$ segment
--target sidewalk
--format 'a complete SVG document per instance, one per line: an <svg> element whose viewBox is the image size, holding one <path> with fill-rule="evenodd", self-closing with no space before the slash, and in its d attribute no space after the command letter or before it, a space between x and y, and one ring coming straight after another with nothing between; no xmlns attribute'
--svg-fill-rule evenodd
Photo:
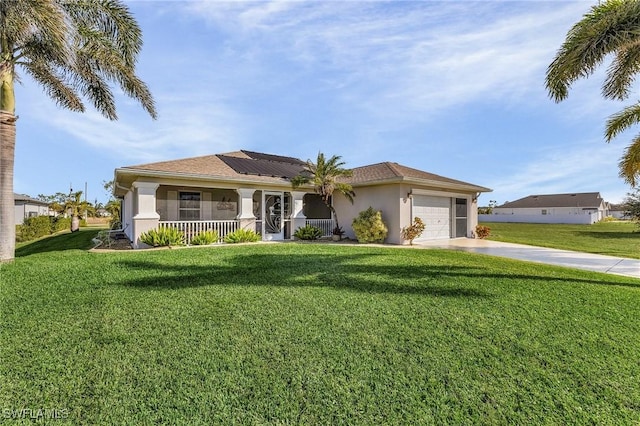
<svg viewBox="0 0 640 426"><path fill-rule="evenodd" d="M479 253L508 258L554 265L599 272L621 275L640 279L640 260L555 249L478 239L457 238L459 239L428 241L413 244L418 246L449 249Z"/></svg>

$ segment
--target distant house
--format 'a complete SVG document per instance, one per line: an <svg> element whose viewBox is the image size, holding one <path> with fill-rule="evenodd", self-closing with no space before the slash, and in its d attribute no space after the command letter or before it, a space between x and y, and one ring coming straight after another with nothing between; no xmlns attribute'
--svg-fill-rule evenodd
<svg viewBox="0 0 640 426"><path fill-rule="evenodd" d="M14 193L15 217L15 224L21 224L25 222L23 221L27 218L51 214L47 203L43 201L35 199L23 194L18 194Z"/></svg>
<svg viewBox="0 0 640 426"><path fill-rule="evenodd" d="M592 224L601 220L609 215L607 203L597 191L587 193L550 194L542 195L532 195L495 207L492 215L483 215L478 219L482 221L505 222L539 223Z"/></svg>
<svg viewBox="0 0 640 426"><path fill-rule="evenodd" d="M630 219L629 215L626 214L626 210L623 204L610 204L609 207L609 215L614 218L619 219Z"/></svg>
<svg viewBox="0 0 640 426"><path fill-rule="evenodd" d="M293 190L290 179L303 172L306 162L290 157L246 151L235 152L125 167L115 169L115 195L122 198L122 220L125 232L137 248L145 246L140 241L141 233L159 227L179 228L188 238L204 229L216 229L221 237L240 228L253 230L260 234L263 240L291 240L296 229L307 224L321 228L326 236L330 236L335 225L329 210L309 185ZM359 212L370 207L381 211L389 230L386 243L403 244L401 230L419 216L428 227L419 239L470 237L477 223L477 198L480 193L492 191L487 188L414 169L390 161L351 169L354 174L343 181L351 184L357 194L352 205L342 196L334 196L332 202L347 236L351 238L355 237L350 225Z"/></svg>

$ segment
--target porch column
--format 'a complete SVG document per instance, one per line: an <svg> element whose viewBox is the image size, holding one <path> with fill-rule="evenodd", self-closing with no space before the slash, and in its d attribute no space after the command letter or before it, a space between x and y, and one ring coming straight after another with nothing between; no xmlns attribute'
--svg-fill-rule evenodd
<svg viewBox="0 0 640 426"><path fill-rule="evenodd" d="M235 218L238 220L240 229L256 230L255 223L256 218L253 213L253 196L255 189L240 188L235 190L239 194L238 211L238 216Z"/></svg>
<svg viewBox="0 0 640 426"><path fill-rule="evenodd" d="M133 244L134 248L143 248L147 246L138 240L141 234L152 229L156 229L159 224L160 216L156 210L156 191L159 186L157 183L143 182L136 181L132 185L135 189L134 198L135 196L136 213L133 217Z"/></svg>
<svg viewBox="0 0 640 426"><path fill-rule="evenodd" d="M296 191L291 191L292 203L292 212L291 217L292 231L292 235L298 228L306 226L306 217L303 212L303 198L306 192Z"/></svg>
<svg viewBox="0 0 640 426"><path fill-rule="evenodd" d="M122 206L121 219L122 225L125 230L124 232L131 241L133 241L133 226L132 222L133 218L133 193L134 189L132 187L125 195L121 205Z"/></svg>
<svg viewBox="0 0 640 426"><path fill-rule="evenodd" d="M475 234L475 230L478 223L478 197L482 194L477 192L477 194L469 198L467 202L467 228L466 237L470 237Z"/></svg>

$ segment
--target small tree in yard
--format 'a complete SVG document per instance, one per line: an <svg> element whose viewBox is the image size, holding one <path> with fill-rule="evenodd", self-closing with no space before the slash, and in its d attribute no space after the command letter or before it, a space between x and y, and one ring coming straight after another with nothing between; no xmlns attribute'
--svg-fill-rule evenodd
<svg viewBox="0 0 640 426"><path fill-rule="evenodd" d="M482 239L489 238L491 229L487 226L481 225L477 225L475 229L475 234L477 238Z"/></svg>
<svg viewBox="0 0 640 426"><path fill-rule="evenodd" d="M415 217L413 224L403 228L401 231L401 235L404 240L408 240L411 246L413 244L413 240L418 237L422 234L425 228L425 224L419 217Z"/></svg>
<svg viewBox="0 0 640 426"><path fill-rule="evenodd" d="M640 187L632 193L628 193L627 196L623 202L623 206L625 210L625 215L635 220L640 228Z"/></svg>
<svg viewBox="0 0 640 426"><path fill-rule="evenodd" d="M355 193L351 185L343 182L339 182L339 178L346 178L352 176L352 171L342 167L346 164L340 160L342 157L334 155L327 160L323 153L319 153L315 163L308 159L304 170L301 174L291 179L292 187L295 189L303 186L309 184L313 185L315 193L321 196L322 200L331 212L335 220L335 230L340 229L336 212L332 204L331 198L334 192L339 192L352 203Z"/></svg>
<svg viewBox="0 0 640 426"><path fill-rule="evenodd" d="M64 205L64 211L68 213L71 218L71 232L75 232L79 230L80 224L80 217L89 207L89 203L82 200L83 191L78 191L70 195L70 196Z"/></svg>

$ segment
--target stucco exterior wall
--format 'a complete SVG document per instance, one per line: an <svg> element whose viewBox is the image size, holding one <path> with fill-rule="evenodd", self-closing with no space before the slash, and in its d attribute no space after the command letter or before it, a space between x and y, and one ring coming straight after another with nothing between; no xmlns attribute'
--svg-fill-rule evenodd
<svg viewBox="0 0 640 426"><path fill-rule="evenodd" d="M385 243L396 244L409 244L400 237L402 228L410 225L413 219L412 212L412 200L408 193L421 193L450 198L467 198L467 227L465 235L470 238L478 222L476 193L465 193L451 192L403 183L397 184L382 185L354 188L356 195L353 206L342 195L334 195L334 206L338 215L339 222L345 231L347 237L355 239L355 235L351 226L352 221L359 213L370 206L382 212L383 219L389 230Z"/></svg>
<svg viewBox="0 0 640 426"><path fill-rule="evenodd" d="M359 213L371 206L373 208L382 212L382 218L389 230L386 241L385 242L393 244L402 244L402 240L400 236L401 227L397 227L401 220L400 204L401 204L402 185L386 185L366 187L359 187L353 188L356 194L353 205L343 196L339 194L334 194L334 207L337 213L340 226L342 226L346 236L355 240L355 235L351 226L353 219L357 217Z"/></svg>

